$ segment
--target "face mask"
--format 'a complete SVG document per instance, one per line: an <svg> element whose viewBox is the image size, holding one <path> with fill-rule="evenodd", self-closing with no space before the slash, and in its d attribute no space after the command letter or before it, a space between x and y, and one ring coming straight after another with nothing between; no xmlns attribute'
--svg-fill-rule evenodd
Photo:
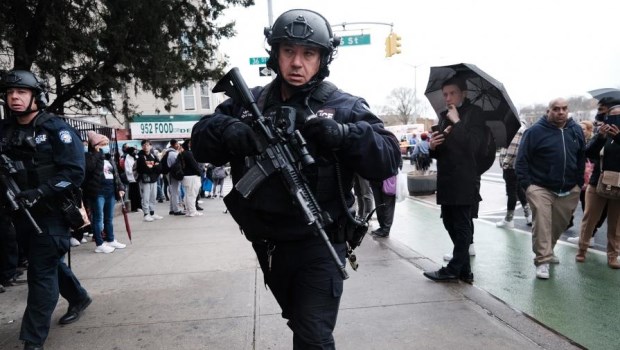
<svg viewBox="0 0 620 350"><path fill-rule="evenodd" d="M104 154L108 154L110 153L110 149L109 146L102 146L104 147L100 147L99 151Z"/></svg>

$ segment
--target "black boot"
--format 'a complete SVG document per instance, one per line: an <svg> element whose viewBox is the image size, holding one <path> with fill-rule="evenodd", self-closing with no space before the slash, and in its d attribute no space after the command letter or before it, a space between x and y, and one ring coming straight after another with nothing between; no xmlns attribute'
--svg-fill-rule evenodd
<svg viewBox="0 0 620 350"><path fill-rule="evenodd" d="M36 345L25 341L23 350L44 350L44 346L42 345Z"/></svg>

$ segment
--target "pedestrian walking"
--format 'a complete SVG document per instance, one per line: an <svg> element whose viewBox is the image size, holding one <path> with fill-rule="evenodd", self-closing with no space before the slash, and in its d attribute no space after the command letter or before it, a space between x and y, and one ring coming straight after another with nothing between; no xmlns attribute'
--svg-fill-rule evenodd
<svg viewBox="0 0 620 350"><path fill-rule="evenodd" d="M579 196L584 180L585 156L585 140L581 128L573 119L568 117L568 101L563 98L556 98L549 103L546 114L525 131L519 147L516 164L516 171L519 182L524 190L534 218L532 230L532 248L535 255L534 262L536 269L536 278L547 280L550 276L549 264L559 262L553 251L560 236L566 229L572 214L579 200Z"/></svg>

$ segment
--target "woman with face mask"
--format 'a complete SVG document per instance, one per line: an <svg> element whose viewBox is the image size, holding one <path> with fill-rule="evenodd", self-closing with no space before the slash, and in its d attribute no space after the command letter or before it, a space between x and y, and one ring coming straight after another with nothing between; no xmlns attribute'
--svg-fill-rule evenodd
<svg viewBox="0 0 620 350"><path fill-rule="evenodd" d="M117 249L125 248L126 245L117 241L114 236L113 221L115 202L124 196L125 189L119 177L113 161L110 160L110 156L109 139L104 135L98 134L93 131L88 131L88 151L86 154L86 169L85 178L82 187L85 202L88 202L91 210L91 223L96 244L95 253L110 253ZM105 232L105 240L102 236L102 232Z"/></svg>

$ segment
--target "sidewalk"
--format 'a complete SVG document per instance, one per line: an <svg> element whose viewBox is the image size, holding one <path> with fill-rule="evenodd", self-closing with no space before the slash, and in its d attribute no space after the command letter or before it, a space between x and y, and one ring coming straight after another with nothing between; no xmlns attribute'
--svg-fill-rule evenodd
<svg viewBox="0 0 620 350"><path fill-rule="evenodd" d="M165 219L153 222L143 222L140 214L130 213L134 243L109 255L94 253L94 243L86 243L72 250L72 268L94 300L77 323L60 327L56 321L66 311L67 303L62 297L54 313L47 349L292 349L292 336L273 297L264 286L262 275L249 242L240 233L230 215L223 213L225 207L221 199L204 199L204 216L192 218L169 216L167 203L158 204L158 211ZM357 253L360 266L357 272L347 268L351 277L346 281L335 336L337 349L569 349L578 347L475 286L460 283L440 284L422 277L422 270L439 268L432 260L420 255L395 239L375 239L368 234ZM22 349L17 337L26 298L26 286L10 287L0 298L0 349ZM121 242L128 243L121 217L116 217L114 234Z"/></svg>

